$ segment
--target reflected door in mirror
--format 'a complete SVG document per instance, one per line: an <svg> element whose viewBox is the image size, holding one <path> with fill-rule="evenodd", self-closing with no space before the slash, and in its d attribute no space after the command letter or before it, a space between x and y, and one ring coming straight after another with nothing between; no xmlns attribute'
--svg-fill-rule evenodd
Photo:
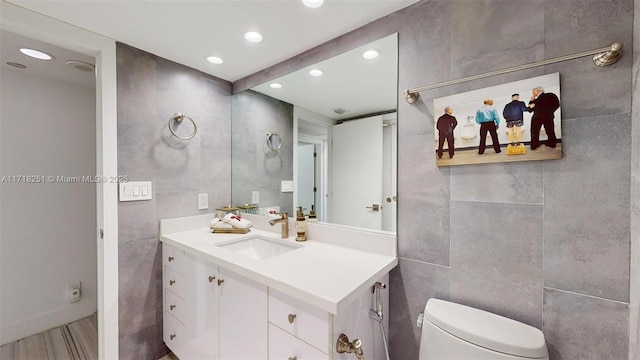
<svg viewBox="0 0 640 360"><path fill-rule="evenodd" d="M383 150L383 126L382 115L367 118L347 121L333 127L333 140L331 168L332 176L331 188L332 192L331 203L332 217L329 222L340 224L382 230L382 212L384 208L382 200Z"/></svg>

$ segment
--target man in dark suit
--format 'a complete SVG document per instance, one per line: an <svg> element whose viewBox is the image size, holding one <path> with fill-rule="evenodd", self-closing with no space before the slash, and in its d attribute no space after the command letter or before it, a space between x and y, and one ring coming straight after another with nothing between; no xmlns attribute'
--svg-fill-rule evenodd
<svg viewBox="0 0 640 360"><path fill-rule="evenodd" d="M455 117L451 115L453 110L449 105L445 109L445 114L438 118L437 123L437 127L439 135L438 151L437 152L438 158L441 158L443 154L443 147L445 139L447 140L449 158L452 158L454 155L454 130L457 125L457 121Z"/></svg>
<svg viewBox="0 0 640 360"><path fill-rule="evenodd" d="M552 93L545 93L543 88L539 86L532 89L532 96L528 106L533 112L531 123L531 149L534 150L540 146L539 136L541 127L544 126L548 139L545 143L545 145L552 148L556 148L556 139L554 127L554 112L559 108L560 104L558 97Z"/></svg>

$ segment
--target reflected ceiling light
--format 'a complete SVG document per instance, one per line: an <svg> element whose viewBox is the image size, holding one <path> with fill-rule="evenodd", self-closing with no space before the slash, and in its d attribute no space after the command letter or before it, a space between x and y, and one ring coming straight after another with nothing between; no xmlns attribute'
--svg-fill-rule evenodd
<svg viewBox="0 0 640 360"><path fill-rule="evenodd" d="M308 7L311 8L317 8L323 5L324 0L302 0L303 4Z"/></svg>
<svg viewBox="0 0 640 360"><path fill-rule="evenodd" d="M248 31L250 32L246 32L244 36L246 40L251 42L258 43L262 41L263 39L262 35L260 33L252 31Z"/></svg>
<svg viewBox="0 0 640 360"><path fill-rule="evenodd" d="M362 57L365 59L369 60L374 59L378 57L380 53L378 50L368 50L364 52L363 51Z"/></svg>
<svg viewBox="0 0 640 360"><path fill-rule="evenodd" d="M282 88L282 85L278 83L271 83L269 86L272 88L277 89Z"/></svg>
<svg viewBox="0 0 640 360"><path fill-rule="evenodd" d="M314 70L309 71L309 73L311 76L318 77L323 75L323 72L321 70L317 69L312 69Z"/></svg>
<svg viewBox="0 0 640 360"><path fill-rule="evenodd" d="M31 57L34 58L42 60L50 60L55 59L55 57L49 54L39 50L27 48L21 48L19 51L23 54Z"/></svg>
<svg viewBox="0 0 640 360"><path fill-rule="evenodd" d="M207 59L207 61L213 64L217 64L216 65L224 63L222 62L224 61L220 58L215 56L209 56L205 59Z"/></svg>

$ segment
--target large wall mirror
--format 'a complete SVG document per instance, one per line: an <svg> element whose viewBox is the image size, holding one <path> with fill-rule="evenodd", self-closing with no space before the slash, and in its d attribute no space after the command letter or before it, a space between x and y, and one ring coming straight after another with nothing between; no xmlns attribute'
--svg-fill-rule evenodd
<svg viewBox="0 0 640 360"><path fill-rule="evenodd" d="M255 205L254 212L268 216L269 212L287 211L292 215L295 208L301 206L307 216L313 208L319 221L375 230L396 232L397 66L397 33L383 38L234 95L232 101L232 205Z"/></svg>

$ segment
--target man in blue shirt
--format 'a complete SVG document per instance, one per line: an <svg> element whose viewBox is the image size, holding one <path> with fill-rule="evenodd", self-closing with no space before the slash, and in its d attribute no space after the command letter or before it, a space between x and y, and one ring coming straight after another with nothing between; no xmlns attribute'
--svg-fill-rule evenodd
<svg viewBox="0 0 640 360"><path fill-rule="evenodd" d="M476 122L480 125L480 135L479 154L484 154L486 143L487 131L491 136L494 150L497 154L501 152L497 132L500 120L497 110L493 105L493 100L489 98L484 100L484 106L483 106L477 110L475 118Z"/></svg>

